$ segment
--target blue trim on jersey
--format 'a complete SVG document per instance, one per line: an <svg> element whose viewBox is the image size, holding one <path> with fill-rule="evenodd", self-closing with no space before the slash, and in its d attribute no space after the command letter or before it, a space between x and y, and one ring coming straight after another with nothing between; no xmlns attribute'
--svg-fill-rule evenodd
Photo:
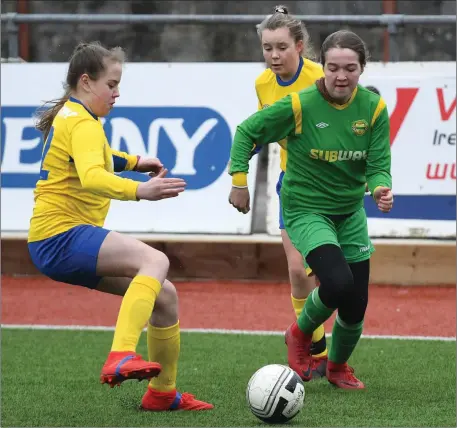
<svg viewBox="0 0 457 428"><path fill-rule="evenodd" d="M127 159L124 158L113 154L112 156L113 160L114 170L116 172L120 172L125 171L125 169L127 165Z"/></svg>
<svg viewBox="0 0 457 428"><path fill-rule="evenodd" d="M297 70L295 74L291 80L287 81L283 81L279 76L280 75L276 75L276 80L279 85L284 87L292 85L298 78L300 74L303 67L304 63L303 57L300 56L299 65Z"/></svg>
<svg viewBox="0 0 457 428"><path fill-rule="evenodd" d="M97 116L88 109L82 102L77 99L73 97L69 97L69 101L82 105L89 114L96 120L98 120L98 116Z"/></svg>
<svg viewBox="0 0 457 428"><path fill-rule="evenodd" d="M44 150L43 148L42 158L40 166L40 173L39 180L46 180L48 179L49 171L43 169L43 165L47 154L50 148L51 144L54 134L54 126L51 126L49 134L44 144Z"/></svg>
<svg viewBox="0 0 457 428"><path fill-rule="evenodd" d="M251 151L250 155L250 159L254 156L256 155L262 150L263 146L261 145L256 145L252 151Z"/></svg>
<svg viewBox="0 0 457 428"><path fill-rule="evenodd" d="M276 187L276 191L279 199L279 229L285 229L284 221L282 213L282 206L280 194L281 189L284 176L285 172L281 170Z"/></svg>
<svg viewBox="0 0 457 428"><path fill-rule="evenodd" d="M182 394L178 391L177 390L176 395L172 403L169 408L169 410L176 410L178 407L181 400Z"/></svg>

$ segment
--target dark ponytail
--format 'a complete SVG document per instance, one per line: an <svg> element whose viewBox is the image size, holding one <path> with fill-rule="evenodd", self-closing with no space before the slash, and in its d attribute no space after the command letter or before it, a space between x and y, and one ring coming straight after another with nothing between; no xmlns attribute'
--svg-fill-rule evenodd
<svg viewBox="0 0 457 428"><path fill-rule="evenodd" d="M66 88L64 95L60 98L54 100L46 101L40 108L37 112L38 120L36 124L36 128L43 133L43 140L46 141L48 135L55 117L59 111L68 100L70 96L70 88Z"/></svg>

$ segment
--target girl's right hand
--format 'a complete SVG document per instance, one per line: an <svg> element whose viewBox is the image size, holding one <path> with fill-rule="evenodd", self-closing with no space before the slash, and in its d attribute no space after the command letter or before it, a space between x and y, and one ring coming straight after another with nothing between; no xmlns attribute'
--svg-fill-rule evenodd
<svg viewBox="0 0 457 428"><path fill-rule="evenodd" d="M164 169L156 175L150 173L151 178L146 182L139 183L136 194L138 200L143 200L156 201L168 198L177 197L180 193L184 191L187 183L182 178L164 178L169 170Z"/></svg>
<svg viewBox="0 0 457 428"><path fill-rule="evenodd" d="M229 195L229 203L234 207L240 212L247 214L250 210L250 194L248 188L244 188L232 187L231 191Z"/></svg>

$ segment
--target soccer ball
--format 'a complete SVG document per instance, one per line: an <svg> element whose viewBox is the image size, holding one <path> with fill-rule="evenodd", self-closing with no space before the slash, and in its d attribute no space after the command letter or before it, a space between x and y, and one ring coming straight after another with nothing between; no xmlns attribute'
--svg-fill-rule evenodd
<svg viewBox="0 0 457 428"><path fill-rule="evenodd" d="M293 370L286 366L278 364L273 364L262 367L253 374L248 383L246 391L246 399L252 413L263 422L275 424L284 423L294 418L300 411L304 404L304 398L305 394L304 385L301 379Z"/></svg>

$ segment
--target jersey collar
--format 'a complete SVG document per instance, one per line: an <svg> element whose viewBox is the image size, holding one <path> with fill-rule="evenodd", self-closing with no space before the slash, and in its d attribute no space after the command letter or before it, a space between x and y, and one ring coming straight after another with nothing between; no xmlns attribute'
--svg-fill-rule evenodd
<svg viewBox="0 0 457 428"><path fill-rule="evenodd" d="M71 96L69 97L69 101L82 105L87 112L96 120L98 120L98 116L97 116L93 113L79 100Z"/></svg>
<svg viewBox="0 0 457 428"><path fill-rule="evenodd" d="M332 103L334 102L328 103L331 105L335 108L339 110L342 110L348 107L353 101L357 93L358 89L356 86L350 98L346 103L342 104Z"/></svg>
<svg viewBox="0 0 457 428"><path fill-rule="evenodd" d="M279 76L280 75L276 75L276 79L277 83L281 86L289 86L293 84L298 78L300 74L304 64L304 60L302 56L300 56L298 69L297 70L295 74L291 79L287 81L283 81Z"/></svg>

